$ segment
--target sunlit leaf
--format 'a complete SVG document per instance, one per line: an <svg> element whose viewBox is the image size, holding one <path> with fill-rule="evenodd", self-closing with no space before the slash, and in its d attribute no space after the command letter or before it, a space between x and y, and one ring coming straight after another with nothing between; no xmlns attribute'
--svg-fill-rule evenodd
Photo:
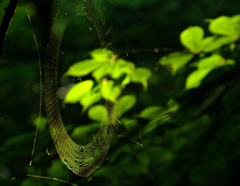
<svg viewBox="0 0 240 186"><path fill-rule="evenodd" d="M136 68L134 72L132 74L131 79L132 77L132 82L138 83L142 83L143 86L145 91L147 90L147 81L151 76L151 71L145 68L142 68L138 67L140 68Z"/></svg>
<svg viewBox="0 0 240 186"><path fill-rule="evenodd" d="M110 63L104 63L102 67L98 68L94 71L93 70L92 76L98 81L100 81L102 78L108 74L111 67Z"/></svg>
<svg viewBox="0 0 240 186"><path fill-rule="evenodd" d="M131 82L131 74L130 74L126 75L126 76L121 83L121 87L124 88L125 88L125 86Z"/></svg>
<svg viewBox="0 0 240 186"><path fill-rule="evenodd" d="M231 21L235 24L240 24L240 14L237 14L231 17Z"/></svg>
<svg viewBox="0 0 240 186"><path fill-rule="evenodd" d="M193 72L188 76L186 80L186 84L185 88L188 89L190 89L198 87L201 83L202 79L213 69L211 68L202 68L204 69L199 69Z"/></svg>
<svg viewBox="0 0 240 186"><path fill-rule="evenodd" d="M67 103L75 103L79 101L80 101L81 96L83 96L83 95L91 90L93 86L93 81L91 80L85 80L87 81L82 81L73 86L69 91L66 96L64 102Z"/></svg>
<svg viewBox="0 0 240 186"><path fill-rule="evenodd" d="M96 49L91 52L90 51L90 56L97 59L102 59L104 60L110 58L114 53L111 51L106 49L98 48L100 49Z"/></svg>
<svg viewBox="0 0 240 186"><path fill-rule="evenodd" d="M81 98L80 103L83 107L83 112L84 112L93 104L97 102L101 99L101 95L98 93L88 92Z"/></svg>
<svg viewBox="0 0 240 186"><path fill-rule="evenodd" d="M224 16L220 16L222 17L219 17L211 21L209 27L210 32L212 32L214 34L230 36L237 35L239 34L238 30L236 26L233 21L232 21L230 17Z"/></svg>
<svg viewBox="0 0 240 186"><path fill-rule="evenodd" d="M118 97L121 93L121 89L119 85L118 87L118 85L114 86L114 81L110 80L111 81L105 80L104 80L102 84L101 92L104 99L114 102L116 101Z"/></svg>
<svg viewBox="0 0 240 186"><path fill-rule="evenodd" d="M234 60L229 59L225 59L221 56L217 54L213 54L212 56L205 58L195 63L195 64L198 68L198 70L194 71L187 77L186 84L186 89L189 89L198 87L201 83L201 82L208 73L212 70L218 67L226 65L230 65L234 64Z"/></svg>
<svg viewBox="0 0 240 186"><path fill-rule="evenodd" d="M197 67L200 68L210 68L212 69L220 65L221 60L223 59L220 55L216 54L213 54L212 56L202 59L198 62L197 63Z"/></svg>
<svg viewBox="0 0 240 186"><path fill-rule="evenodd" d="M92 106L88 111L88 117L93 120L96 121L102 121L103 116L107 115L107 113L108 113L106 108L104 107L106 106L100 105L94 105L96 106Z"/></svg>
<svg viewBox="0 0 240 186"><path fill-rule="evenodd" d="M121 115L122 114L123 114L134 106L137 100L135 96L133 95L126 95L122 97L121 96L117 103L115 107L117 107Z"/></svg>
<svg viewBox="0 0 240 186"><path fill-rule="evenodd" d="M159 62L162 65L167 65L171 67L172 71L172 75L175 75L176 71L187 64L194 56L194 55L190 53L178 52L174 52L162 57Z"/></svg>
<svg viewBox="0 0 240 186"><path fill-rule="evenodd" d="M207 52L211 52L215 50L220 48L222 46L230 43L235 41L238 38L231 36L225 36L217 38L216 36L212 36L204 38L203 42L202 43L202 51Z"/></svg>
<svg viewBox="0 0 240 186"><path fill-rule="evenodd" d="M152 106L145 108L138 116L138 117L146 119L150 119L153 118L162 111L163 111L163 108L159 106Z"/></svg>
<svg viewBox="0 0 240 186"><path fill-rule="evenodd" d="M128 73L134 70L135 66L132 62L128 62L123 59L119 59L115 61L115 65L113 70L111 74L112 78L117 79L122 75L126 73Z"/></svg>
<svg viewBox="0 0 240 186"><path fill-rule="evenodd" d="M185 47L189 49L193 52L195 53L199 53L201 50L202 41L204 36L204 32L202 28L198 26L193 26L195 27L190 27L186 29L180 34L180 38L181 42Z"/></svg>
<svg viewBox="0 0 240 186"><path fill-rule="evenodd" d="M90 60L86 60L78 62L71 66L67 72L63 75L63 77L67 76L80 77L87 75L97 68L105 64L105 63L109 63L109 62L103 59L88 59Z"/></svg>

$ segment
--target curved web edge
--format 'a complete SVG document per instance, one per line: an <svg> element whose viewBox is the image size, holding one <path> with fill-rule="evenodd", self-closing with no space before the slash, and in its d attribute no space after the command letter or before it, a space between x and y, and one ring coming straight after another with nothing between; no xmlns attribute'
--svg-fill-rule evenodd
<svg viewBox="0 0 240 186"><path fill-rule="evenodd" d="M86 16L91 23L93 24L98 34L102 49L107 47L107 41L105 27L106 19L105 15L106 7L103 3L109 3L108 0L103 1L95 0L55 0L52 9L52 17L49 38L49 42L46 48L45 55L45 76L44 80L45 88L45 102L47 115L52 138L60 158L63 163L74 173L83 177L89 177L96 169L100 167L107 155L109 148L117 129L115 117L118 117L116 112L113 113L112 108L112 104L106 103L106 107L109 113L108 115L104 116L97 132L92 141L84 146L76 144L69 136L64 126L60 110L59 101L56 94L58 87L58 71L60 47L62 38L65 30L69 22L76 16Z"/></svg>

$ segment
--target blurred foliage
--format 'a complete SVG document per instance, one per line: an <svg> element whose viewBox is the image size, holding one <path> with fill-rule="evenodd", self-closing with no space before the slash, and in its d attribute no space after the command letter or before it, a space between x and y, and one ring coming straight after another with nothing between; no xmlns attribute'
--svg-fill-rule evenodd
<svg viewBox="0 0 240 186"><path fill-rule="evenodd" d="M104 107L102 97L114 101L123 114L118 127L118 131L105 162L92 176L91 182L72 174L60 161L52 141L46 122L44 103L42 107L42 114L32 167L29 165L40 104L39 99L39 79L38 52L43 63L44 57L44 50L48 41L49 24L52 1L40 1L20 0L6 37L5 50L0 66L0 185L45 185L67 185L59 181L25 176L29 174L39 176L53 177L79 185L153 185L152 174L156 185L167 186L183 185L200 186L231 186L240 184L238 169L240 165L240 135L240 106L238 102L240 93L239 76L239 33L239 9L237 0L198 0L194 1L184 0L113 0L113 26L112 31L116 30L113 52L124 55L115 59L112 51L106 51L105 55L95 49L100 47L96 32L90 22L83 17L74 18L67 27L61 44L60 63L59 69L61 77L58 94L61 101L63 118L67 131L77 143L84 144L91 140L98 127ZM66 95L71 93L71 89L81 90L77 96L73 91L74 98L69 105L64 100ZM159 48L160 53L131 53L130 50L151 49ZM2 0L0 4L0 22L8 4L9 0ZM32 34L32 28L38 41L39 51L37 51ZM111 73L112 81L104 80L107 73ZM88 89L81 89L82 83L87 83ZM164 47L175 48L176 51L164 50ZM27 13L31 16L32 27L28 21ZM114 69L106 70L112 66L107 64L115 64ZM148 89L143 92L143 86ZM108 86L102 88L103 83Z"/></svg>

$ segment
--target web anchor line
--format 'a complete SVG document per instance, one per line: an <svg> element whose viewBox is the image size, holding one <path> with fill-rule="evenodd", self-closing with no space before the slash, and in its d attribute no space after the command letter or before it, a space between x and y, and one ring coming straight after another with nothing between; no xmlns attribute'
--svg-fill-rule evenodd
<svg viewBox="0 0 240 186"><path fill-rule="evenodd" d="M49 41L45 51L45 71L44 75L45 95L45 103L47 116L51 135L57 151L62 162L74 173L79 176L89 178L92 173L101 166L106 157L115 133L117 129L116 118L116 114L109 114L103 118L98 130L93 140L84 146L76 144L70 137L67 132L63 123L57 94L58 84L58 72L60 48L61 43L64 32L69 22L76 16L86 16L88 20L92 23L96 30L100 41L101 46L103 49L108 46L106 37L104 33L106 33L105 27L106 19L105 13L106 9L103 3L110 3L109 0L55 0L52 9L52 16L49 37ZM106 101L106 106L109 113L113 113L111 104Z"/></svg>

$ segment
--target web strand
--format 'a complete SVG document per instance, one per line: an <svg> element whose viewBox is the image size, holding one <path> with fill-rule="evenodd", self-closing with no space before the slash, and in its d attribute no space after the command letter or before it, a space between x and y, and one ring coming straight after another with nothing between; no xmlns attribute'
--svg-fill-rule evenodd
<svg viewBox="0 0 240 186"><path fill-rule="evenodd" d="M135 143L140 146L141 146L142 149L144 153L145 158L149 172L154 185L155 186L156 186L156 185L153 175L151 171L149 162L147 156L145 149L143 145L143 143L140 131L137 132L139 132L139 136L140 140L141 143L138 142L126 136L122 135L118 135L118 137L122 137L127 139Z"/></svg>
<svg viewBox="0 0 240 186"><path fill-rule="evenodd" d="M39 49L36 37L34 33L32 25L30 16L28 15L30 14L27 14L29 22L31 27L32 33L34 39L35 45L37 49L38 55L39 68L40 78L40 103L39 110L38 119L37 126L35 134L33 146L32 150L31 157L29 164L30 167L32 164L33 158L36 142L37 137L39 128L40 121L41 117L42 101L42 76L41 61L40 56Z"/></svg>
<svg viewBox="0 0 240 186"><path fill-rule="evenodd" d="M33 175L27 174L26 176L35 178L39 178L44 179L53 180L61 182L74 186L78 186L79 185L69 182L68 182L64 180L59 179L54 177L49 177L43 176Z"/></svg>

